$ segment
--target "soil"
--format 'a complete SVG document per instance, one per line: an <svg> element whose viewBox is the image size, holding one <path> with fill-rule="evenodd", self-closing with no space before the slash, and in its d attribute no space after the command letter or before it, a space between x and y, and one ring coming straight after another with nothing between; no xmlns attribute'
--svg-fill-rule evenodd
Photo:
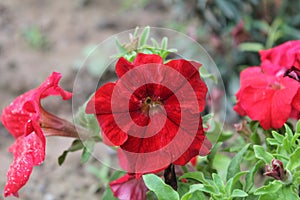
<svg viewBox="0 0 300 200"><path fill-rule="evenodd" d="M147 5L143 5L138 1L104 0L80 0L72 1L30 0L24 1L11 0L7 1L0 1L0 111L18 96L28 90L36 87L53 71L59 71L63 76L61 84L63 88L72 91L76 71L74 67L75 61L82 57L83 48L91 44L96 44L117 33L140 26L146 26L163 27L167 21L172 19L169 9L160 1L152 1ZM89 165L100 165L93 159L83 166L80 161L80 152L69 154L63 166L58 165L57 158L73 142L70 138L47 138L47 152L45 161L41 166L35 167L29 181L19 192L20 200L50 200L87 199L92 200L101 199L102 190L97 190L98 179L86 170ZM4 127L0 124L0 153L1 157L0 174L0 190L3 190L6 179L6 174L13 157L7 150L14 140ZM72 110L71 101L66 102L53 98L48 106L52 112L67 119L72 120ZM45 39L35 47L25 35L33 27L39 27L41 34L45 35ZM135 4L128 8L124 8L124 2ZM9 197L8 200L17 199L14 197ZM1 194L0 199L5 198Z"/></svg>

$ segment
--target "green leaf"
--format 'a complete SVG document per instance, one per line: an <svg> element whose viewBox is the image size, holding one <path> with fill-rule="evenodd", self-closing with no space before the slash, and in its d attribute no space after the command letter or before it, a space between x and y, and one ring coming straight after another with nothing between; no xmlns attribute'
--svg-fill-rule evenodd
<svg viewBox="0 0 300 200"><path fill-rule="evenodd" d="M281 145L283 142L284 136L275 131L272 131L272 135Z"/></svg>
<svg viewBox="0 0 300 200"><path fill-rule="evenodd" d="M229 195L232 191L233 191L234 187L238 181L239 181L242 176L250 172L247 171L244 171L237 173L235 176L229 179L226 185L226 190Z"/></svg>
<svg viewBox="0 0 300 200"><path fill-rule="evenodd" d="M65 150L61 156L59 156L58 160L58 164L61 165L62 165L65 160L66 157L69 152L74 152L84 148L84 146L82 142L80 141L82 140L77 139L73 141L70 147L66 150Z"/></svg>
<svg viewBox="0 0 300 200"><path fill-rule="evenodd" d="M181 200L195 200L206 199L205 195L199 190L199 185L197 184L193 184L195 185L191 185L189 191L185 194L182 196Z"/></svg>
<svg viewBox="0 0 300 200"><path fill-rule="evenodd" d="M154 192L157 196L159 200L171 200L169 199L175 200L179 200L179 194L171 187L163 182L163 180L157 176L153 174L145 174L147 175L143 175L143 179L148 189Z"/></svg>
<svg viewBox="0 0 300 200"><path fill-rule="evenodd" d="M118 52L120 53L120 57L127 53L127 49L121 44L117 38L116 37L115 41L117 48Z"/></svg>
<svg viewBox="0 0 300 200"><path fill-rule="evenodd" d="M288 200L299 200L300 198L297 193L298 191L298 189L296 188L293 189L293 185L288 185L290 186L285 186L282 188L282 192L285 199Z"/></svg>
<svg viewBox="0 0 300 200"><path fill-rule="evenodd" d="M244 189L247 193L248 192L253 188L254 184L254 179L255 175L260 168L264 165L263 161L259 160L246 176L246 180Z"/></svg>
<svg viewBox="0 0 300 200"><path fill-rule="evenodd" d="M194 172L190 172L184 173L181 177L180 175L179 180L184 179L191 179L195 180L204 184L209 184L209 183L205 178L202 172L196 171Z"/></svg>
<svg viewBox="0 0 300 200"><path fill-rule="evenodd" d="M216 84L218 83L218 81L216 77L212 74L208 72L206 68L203 66L201 67L200 68L200 72L201 78L205 79L209 78L210 79Z"/></svg>
<svg viewBox="0 0 300 200"><path fill-rule="evenodd" d="M160 48L158 42L153 38L149 39L151 40L153 46L156 50L160 50Z"/></svg>
<svg viewBox="0 0 300 200"><path fill-rule="evenodd" d="M150 27L148 26L146 26L143 30L140 36L139 44L139 48L144 46L146 44L149 37L150 31Z"/></svg>
<svg viewBox="0 0 300 200"><path fill-rule="evenodd" d="M162 50L166 50L168 45L168 38L167 37L163 37L162 41L161 42L161 48Z"/></svg>
<svg viewBox="0 0 300 200"><path fill-rule="evenodd" d="M229 179L233 177L239 172L240 172L240 163L242 162L244 153L247 151L250 145L251 144L248 144L242 148L233 158L231 162L228 167L227 172L227 176L226 180L228 181Z"/></svg>
<svg viewBox="0 0 300 200"><path fill-rule="evenodd" d="M290 155L290 159L287 165L287 169L290 169L288 170L292 171L297 168L300 167L300 147L299 147Z"/></svg>
<svg viewBox="0 0 300 200"><path fill-rule="evenodd" d="M298 120L296 126L296 133L300 133L300 120Z"/></svg>
<svg viewBox="0 0 300 200"><path fill-rule="evenodd" d="M95 141L91 140L86 140L88 141L84 141L83 143L85 147L84 147L81 157L81 161L82 163L86 163L90 157L94 149Z"/></svg>
<svg viewBox="0 0 300 200"><path fill-rule="evenodd" d="M265 185L261 187L256 190L255 190L254 194L256 195L260 195L269 194L275 193L282 187L282 183L281 183L277 180L271 182L267 185Z"/></svg>
<svg viewBox="0 0 300 200"><path fill-rule="evenodd" d="M244 42L246 43L241 43L238 48L239 48L240 51L256 52L257 52L264 49L264 47L261 43L257 43L251 42L253 43Z"/></svg>
<svg viewBox="0 0 300 200"><path fill-rule="evenodd" d="M257 158L264 161L266 164L270 164L273 159L273 158L272 154L268 153L263 147L258 145L254 145L253 147L255 154L256 158Z"/></svg>
<svg viewBox="0 0 300 200"><path fill-rule="evenodd" d="M225 190L223 181L221 179L218 174L214 173L212 175L213 181L217 187L220 192L224 194L225 194Z"/></svg>
<svg viewBox="0 0 300 200"><path fill-rule="evenodd" d="M238 189L234 189L231 195L231 197L246 197L249 195L247 193L242 190Z"/></svg>

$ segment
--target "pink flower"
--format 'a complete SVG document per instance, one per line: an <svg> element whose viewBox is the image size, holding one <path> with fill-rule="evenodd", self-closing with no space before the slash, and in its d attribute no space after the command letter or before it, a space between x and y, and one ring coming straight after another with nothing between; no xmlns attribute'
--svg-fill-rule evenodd
<svg viewBox="0 0 300 200"><path fill-rule="evenodd" d="M65 101L72 97L71 93L64 90L57 84L61 78L61 74L54 72L47 78L44 83L37 88L23 94L18 97L8 106L4 108L1 116L1 120L3 124L11 134L15 137L16 141L8 150L14 155L14 160L9 169L7 176L7 182L5 188L4 195L7 196L11 195L18 196L18 191L28 180L34 166L39 165L44 161L45 155L45 135L69 135L70 125L65 121L45 111L41 106L41 99L51 96L61 96Z"/></svg>
<svg viewBox="0 0 300 200"><path fill-rule="evenodd" d="M135 174L127 174L122 177L110 183L110 187L115 197L116 197L120 200L142 200L146 199L146 193L148 189L147 188L144 182L142 177L137 178Z"/></svg>

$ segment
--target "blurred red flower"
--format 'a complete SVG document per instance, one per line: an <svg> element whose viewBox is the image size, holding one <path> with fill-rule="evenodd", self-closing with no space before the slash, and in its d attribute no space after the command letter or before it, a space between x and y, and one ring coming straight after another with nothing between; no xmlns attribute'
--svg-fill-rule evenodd
<svg viewBox="0 0 300 200"><path fill-rule="evenodd" d="M44 83L37 88L23 94L18 97L8 106L4 108L1 116L1 120L3 124L11 134L15 137L16 141L8 150L14 155L14 159L7 173L7 182L5 188L4 195L7 196L13 195L18 197L18 191L28 180L34 166L39 165L44 161L45 155L45 132L50 133L52 128L57 129L61 128L63 121L49 113L46 112L41 106L40 99L55 95L55 96L60 95L65 100L72 98L72 94L62 89L58 84L58 83L61 78L61 74L54 72L47 78ZM58 132L60 130L53 130Z"/></svg>
<svg viewBox="0 0 300 200"><path fill-rule="evenodd" d="M205 137L202 125L202 121L200 113L204 109L207 90L205 83L201 79L198 70L201 64L181 59L179 60L172 60L165 64L160 56L156 55L149 55L139 53L132 64L122 57L118 60L116 66L116 72L119 78L116 83L108 83L97 90L94 96L87 105L86 113L95 114L103 133L104 142L109 145L120 146L118 153L120 161L120 165L127 171L131 173L145 173L164 169L171 163L179 165L184 165L191 160L194 156L198 155ZM202 155L210 153L208 148L202 148Z"/></svg>
<svg viewBox="0 0 300 200"><path fill-rule="evenodd" d="M258 120L264 129L276 128L281 128L288 119L289 118L300 119L300 86L299 82L300 78L300 67L299 63L300 55L300 41L291 41L270 49L262 51L260 52L261 58L261 67L251 67L242 71L240 77L240 90L236 93L237 103L234 107L235 111L242 116L247 115L253 120Z"/></svg>

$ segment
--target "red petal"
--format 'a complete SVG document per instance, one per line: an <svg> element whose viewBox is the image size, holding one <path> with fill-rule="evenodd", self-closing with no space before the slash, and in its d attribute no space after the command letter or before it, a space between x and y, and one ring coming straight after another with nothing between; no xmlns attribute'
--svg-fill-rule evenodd
<svg viewBox="0 0 300 200"><path fill-rule="evenodd" d="M171 60L170 62L166 63L166 65L171 67L179 72L188 80L197 73L199 74L199 64L197 65L193 65L194 62L191 62L183 59L180 59L176 60Z"/></svg>
<svg viewBox="0 0 300 200"><path fill-rule="evenodd" d="M116 123L114 117L114 115L110 114L107 114L103 115L97 115L98 122L101 128L102 132L102 134L104 134L107 140L106 139L106 144L109 145L114 144L112 145L118 146L122 145L127 139L127 133L126 133L120 129L118 125ZM120 119L122 117L121 115Z"/></svg>
<svg viewBox="0 0 300 200"><path fill-rule="evenodd" d="M163 63L163 59L158 55L154 54L148 54L138 53L136 57L133 63L134 63L135 67L136 66L147 64L153 64L153 63L157 64L161 64Z"/></svg>
<svg viewBox="0 0 300 200"><path fill-rule="evenodd" d="M33 166L39 165L44 161L45 155L45 148L44 144L36 134L33 133L25 137L23 136L17 138L15 143L11 146L9 150L14 156L14 160L8 171L7 176L7 182L5 188L5 196L13 195L17 196L19 189L24 185L25 185L28 180L32 170Z"/></svg>
<svg viewBox="0 0 300 200"><path fill-rule="evenodd" d="M120 200L142 200L146 199L146 193L148 189L147 188L142 178L136 179L134 175L127 174L122 177L110 183L110 187L115 197L116 197Z"/></svg>
<svg viewBox="0 0 300 200"><path fill-rule="evenodd" d="M116 72L118 77L120 78L127 72L131 69L135 67L134 65L124 58L122 57L117 61L116 66Z"/></svg>

